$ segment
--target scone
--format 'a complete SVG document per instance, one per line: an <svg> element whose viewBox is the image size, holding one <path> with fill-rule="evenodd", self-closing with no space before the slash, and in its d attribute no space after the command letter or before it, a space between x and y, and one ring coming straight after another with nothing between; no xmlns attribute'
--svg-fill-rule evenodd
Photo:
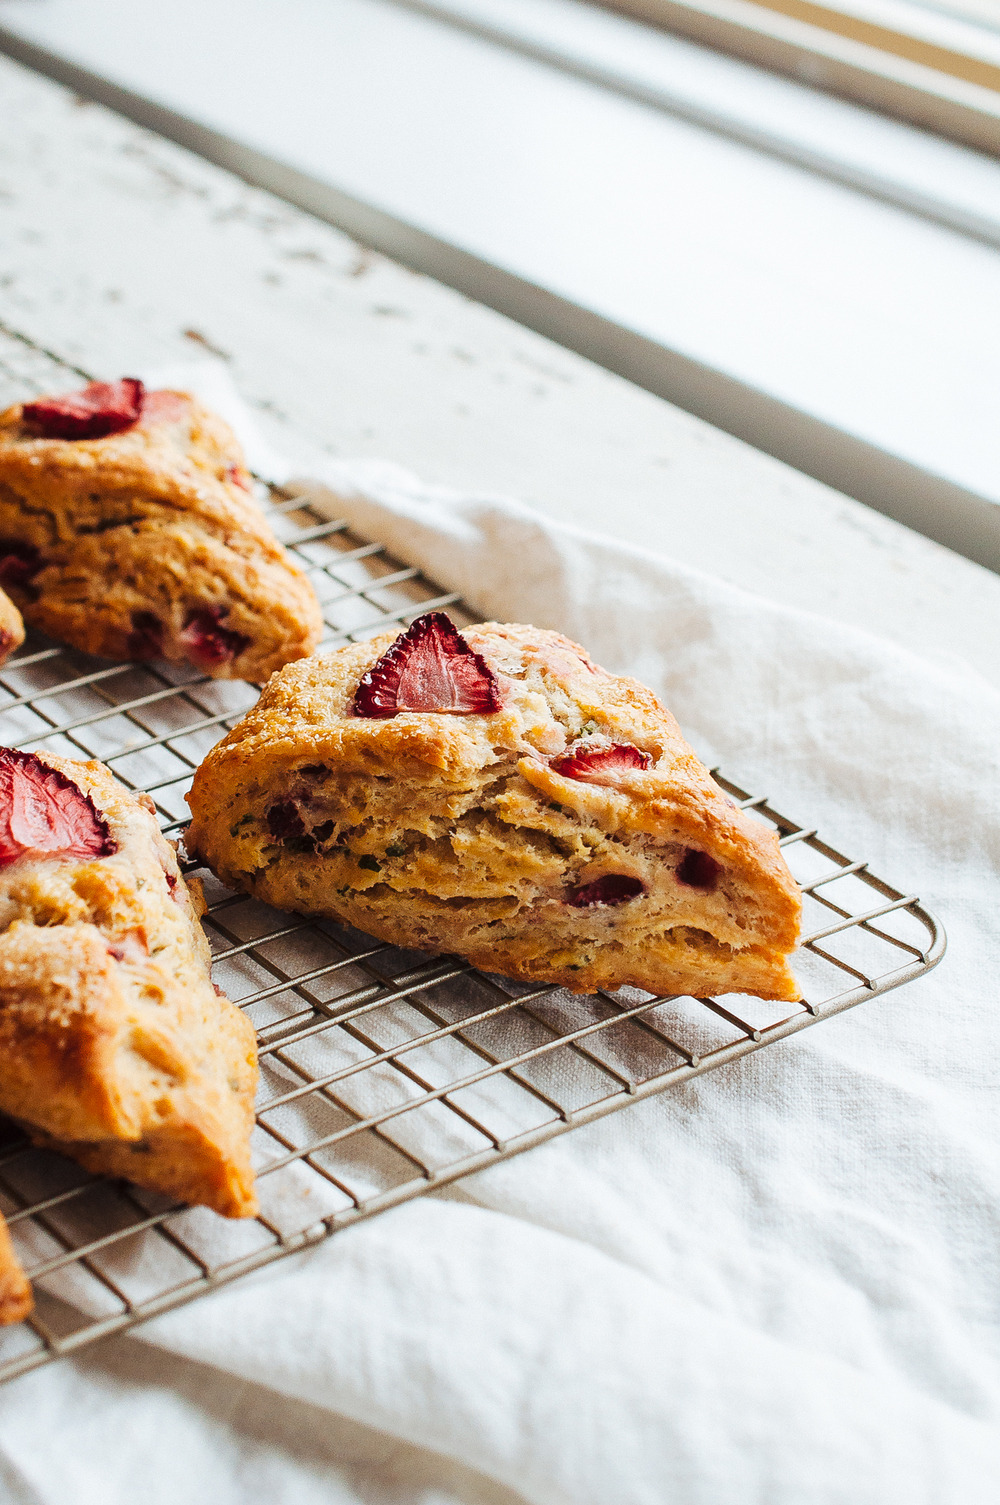
<svg viewBox="0 0 1000 1505"><path fill-rule="evenodd" d="M10 656L24 642L25 630L22 616L6 592L0 589L0 668ZM3 567L2 557L0 560L0 575L2 575Z"/></svg>
<svg viewBox="0 0 1000 1505"><path fill-rule="evenodd" d="M226 882L283 909L334 917L402 947L459 954L486 970L584 992L630 984L658 993L746 992L790 1001L800 996L787 960L798 939L801 898L771 829L733 806L685 743L673 718L646 687L598 668L578 646L550 630L490 623L459 633L445 615L430 612L395 641L386 635L290 666L270 682L258 703L209 755L197 773L189 798L194 816L184 841Z"/></svg>
<svg viewBox="0 0 1000 1505"><path fill-rule="evenodd" d="M276 669L313 651L323 630L321 612L310 582L277 542L251 494L241 448L228 426L187 394L167 391L144 393L141 382L127 378L115 383L96 383L78 393L11 407L0 415L0 580L29 624L83 651L121 660L158 658L191 664L213 677L263 681Z"/></svg>
<svg viewBox="0 0 1000 1505"><path fill-rule="evenodd" d="M0 753L0 1110L21 1123L36 1143L61 1150L95 1172L108 1173L231 1217L249 1216L257 1210L249 1145L257 1075L254 1031L246 1018L211 982L209 950L199 922L201 891L188 889L147 797L132 794L101 764L2 749Z"/></svg>

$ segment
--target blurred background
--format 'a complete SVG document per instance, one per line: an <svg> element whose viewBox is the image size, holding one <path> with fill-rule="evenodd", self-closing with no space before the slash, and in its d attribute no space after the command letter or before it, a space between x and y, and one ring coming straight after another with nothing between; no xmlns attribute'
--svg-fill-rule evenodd
<svg viewBox="0 0 1000 1505"><path fill-rule="evenodd" d="M323 217L377 249L458 288L762 449L995 569L1000 568L1000 427L996 419L1000 334L1000 0L846 0L839 5L800 0L617 0L174 0L152 7L129 0L0 0L0 48Z"/></svg>

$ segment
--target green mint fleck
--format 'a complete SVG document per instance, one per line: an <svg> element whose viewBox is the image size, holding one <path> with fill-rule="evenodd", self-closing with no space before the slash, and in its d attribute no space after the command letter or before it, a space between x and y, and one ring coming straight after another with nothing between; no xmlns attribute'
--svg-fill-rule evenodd
<svg viewBox="0 0 1000 1505"><path fill-rule="evenodd" d="M590 720L582 726L580 735L586 736L595 734L599 730L598 725L595 720Z"/></svg>
<svg viewBox="0 0 1000 1505"><path fill-rule="evenodd" d="M366 854L358 858L358 866L363 869L374 872L381 872L381 863L373 856Z"/></svg>
<svg viewBox="0 0 1000 1505"><path fill-rule="evenodd" d="M407 851L405 845L392 844L386 847L386 856L395 858L405 856Z"/></svg>
<svg viewBox="0 0 1000 1505"><path fill-rule="evenodd" d="M352 892L351 886L349 884L337 889L338 895L345 895Z"/></svg>
<svg viewBox="0 0 1000 1505"><path fill-rule="evenodd" d="M230 827L230 836L235 837L241 827L252 821L254 817L251 812L247 812L237 821Z"/></svg>

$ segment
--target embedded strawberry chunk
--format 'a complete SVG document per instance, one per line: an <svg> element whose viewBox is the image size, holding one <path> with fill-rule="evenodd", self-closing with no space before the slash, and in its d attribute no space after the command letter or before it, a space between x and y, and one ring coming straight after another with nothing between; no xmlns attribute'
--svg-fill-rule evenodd
<svg viewBox="0 0 1000 1505"><path fill-rule="evenodd" d="M291 837L299 837L305 835L305 829L301 814L295 802L291 800L286 800L270 807L267 812L266 819L270 834L279 840L285 840Z"/></svg>
<svg viewBox="0 0 1000 1505"><path fill-rule="evenodd" d="M98 438L123 431L136 423L142 414L144 387L140 380L126 377L112 383L93 382L79 392L47 397L23 405L22 416L40 437L74 440Z"/></svg>
<svg viewBox="0 0 1000 1505"><path fill-rule="evenodd" d="M434 611L417 618L360 681L351 709L357 717L388 719L403 711L441 712L460 715L489 714L502 708L498 680L481 655L475 652L444 613Z"/></svg>
<svg viewBox="0 0 1000 1505"><path fill-rule="evenodd" d="M43 763L36 755L6 748L0 750L0 866L4 866L24 855L58 855L63 857L90 858L107 856L117 850L106 821L89 796L61 772Z"/></svg>
<svg viewBox="0 0 1000 1505"><path fill-rule="evenodd" d="M43 567L42 557L38 549L32 544L15 539L0 539L0 586L18 588L30 592L29 583Z"/></svg>
<svg viewBox="0 0 1000 1505"><path fill-rule="evenodd" d="M131 616L132 631L128 634L127 649L130 658L138 660L152 659L160 656L162 651L164 624L154 613L147 611L134 611Z"/></svg>
<svg viewBox="0 0 1000 1505"><path fill-rule="evenodd" d="M619 874L607 874L589 883L568 889L566 902L575 907L582 908L597 905L617 905L632 899L645 892L645 887L641 880L627 875Z"/></svg>
<svg viewBox="0 0 1000 1505"><path fill-rule="evenodd" d="M572 745L566 753L554 759L550 765L556 773L583 782L613 786L620 782L621 777L638 769L648 768L652 762L650 755L631 744L615 743L605 746L579 742Z"/></svg>
<svg viewBox="0 0 1000 1505"><path fill-rule="evenodd" d="M182 393L161 389L152 391L146 391L143 395L141 416L144 427L156 423L176 422L182 420L190 411L190 400Z"/></svg>
<svg viewBox="0 0 1000 1505"><path fill-rule="evenodd" d="M697 849L690 848L685 850L684 855L676 871L677 880L684 885L710 892L716 888L722 866L708 854Z"/></svg>
<svg viewBox="0 0 1000 1505"><path fill-rule="evenodd" d="M231 483L248 492L252 491L252 481L249 473L243 466L236 464L230 464L225 467L224 478Z"/></svg>
<svg viewBox="0 0 1000 1505"><path fill-rule="evenodd" d="M227 608L216 606L193 609L189 612L183 629L179 636L191 661L199 667L209 670L231 662L249 646L251 639L245 635L222 625L227 613Z"/></svg>

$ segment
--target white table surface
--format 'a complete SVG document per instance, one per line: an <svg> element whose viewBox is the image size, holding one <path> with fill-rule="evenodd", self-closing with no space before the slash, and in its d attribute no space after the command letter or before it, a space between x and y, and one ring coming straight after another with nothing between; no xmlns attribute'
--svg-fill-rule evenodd
<svg viewBox="0 0 1000 1505"><path fill-rule="evenodd" d="M867 627L927 655L953 654L1000 684L1000 578L450 290L365 251L343 234L7 60L0 60L0 317L89 368L112 377L141 364L219 350L273 438L289 451L389 457L433 481L513 494L554 515L664 551L756 592Z"/></svg>

